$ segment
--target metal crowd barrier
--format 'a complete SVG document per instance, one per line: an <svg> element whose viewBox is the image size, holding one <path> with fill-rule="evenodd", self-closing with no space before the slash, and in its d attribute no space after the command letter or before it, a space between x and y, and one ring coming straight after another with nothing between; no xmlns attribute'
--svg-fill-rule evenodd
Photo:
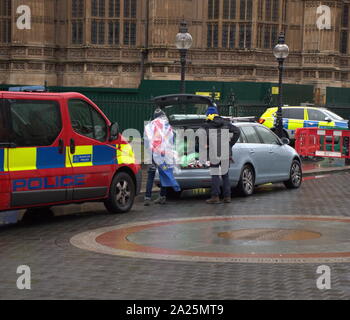
<svg viewBox="0 0 350 320"><path fill-rule="evenodd" d="M308 128L300 128L296 130L295 139L295 148L298 153L302 156L317 157L326 157L339 158L350 159L350 130L332 129Z"/></svg>

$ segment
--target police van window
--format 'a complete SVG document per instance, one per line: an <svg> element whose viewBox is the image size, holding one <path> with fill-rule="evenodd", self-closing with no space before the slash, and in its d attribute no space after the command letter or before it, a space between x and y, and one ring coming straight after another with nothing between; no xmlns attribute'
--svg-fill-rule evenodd
<svg viewBox="0 0 350 320"><path fill-rule="evenodd" d="M263 127L255 127L261 139L263 144L273 144L278 145L279 143L277 138L272 132L267 129L266 129Z"/></svg>
<svg viewBox="0 0 350 320"><path fill-rule="evenodd" d="M282 117L285 118L290 118L290 114L289 110L291 109L282 109Z"/></svg>
<svg viewBox="0 0 350 320"><path fill-rule="evenodd" d="M247 143L261 143L259 138L256 132L253 127L248 127L249 126L245 127L241 127L242 132L243 132L245 137L247 141Z"/></svg>
<svg viewBox="0 0 350 320"><path fill-rule="evenodd" d="M80 100L70 100L68 104L71 121L72 126L74 131L82 135L102 142L106 140L107 136L107 125L105 121L101 115L91 106L87 102Z"/></svg>
<svg viewBox="0 0 350 320"><path fill-rule="evenodd" d="M321 112L322 111L312 109L308 109L308 112L309 120L314 121L325 121L326 115Z"/></svg>
<svg viewBox="0 0 350 320"><path fill-rule="evenodd" d="M288 114L288 118L292 119L303 120L304 120L304 108L290 108Z"/></svg>
<svg viewBox="0 0 350 320"><path fill-rule="evenodd" d="M12 100L12 99L5 102L6 107L9 107L12 130L10 139L17 147L46 146L52 145L62 130L62 123L61 119L60 108L57 102L53 101L25 100Z"/></svg>
<svg viewBox="0 0 350 320"><path fill-rule="evenodd" d="M0 99L0 148L2 147L1 144L3 143L7 143L9 142L9 138L8 135L9 131L7 127L8 125L6 119L6 111L4 101L3 99Z"/></svg>

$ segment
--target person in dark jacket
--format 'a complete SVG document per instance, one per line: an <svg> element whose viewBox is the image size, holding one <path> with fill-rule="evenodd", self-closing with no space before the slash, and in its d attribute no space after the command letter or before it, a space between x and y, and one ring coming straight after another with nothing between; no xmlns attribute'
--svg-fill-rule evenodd
<svg viewBox="0 0 350 320"><path fill-rule="evenodd" d="M238 140L240 136L240 130L228 120L220 117L217 109L214 105L208 108L206 113L207 119L205 123L202 127L206 132L207 136L207 144L210 164L211 184L211 198L206 201L209 204L217 204L221 203L220 198L220 187L221 183L220 178L221 176L223 183L222 182L223 188L224 203L231 203L231 188L229 178L229 167L232 160L232 147Z"/></svg>

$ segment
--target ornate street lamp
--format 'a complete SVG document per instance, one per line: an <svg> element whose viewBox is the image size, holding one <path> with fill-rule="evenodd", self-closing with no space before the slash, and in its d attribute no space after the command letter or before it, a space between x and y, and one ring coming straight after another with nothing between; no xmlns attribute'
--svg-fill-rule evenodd
<svg viewBox="0 0 350 320"><path fill-rule="evenodd" d="M282 111L283 101L282 94L283 72L283 68L284 60L288 57L289 53L289 48L285 43L285 36L283 32L281 32L279 36L278 43L273 50L273 53L277 60L279 65L278 67L279 71L279 89L278 104L278 108L276 120L276 133L280 138L283 137L283 124Z"/></svg>
<svg viewBox="0 0 350 320"><path fill-rule="evenodd" d="M176 35L175 44L177 48L180 52L181 72L181 82L180 93L185 93L185 76L186 60L187 50L191 48L193 41L191 34L189 33L188 32L187 24L185 20L183 20L180 24L179 33Z"/></svg>

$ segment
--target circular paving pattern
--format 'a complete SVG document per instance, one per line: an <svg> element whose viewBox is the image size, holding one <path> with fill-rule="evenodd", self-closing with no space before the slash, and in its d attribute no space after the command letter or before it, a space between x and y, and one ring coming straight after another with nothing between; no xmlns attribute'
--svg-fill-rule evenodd
<svg viewBox="0 0 350 320"><path fill-rule="evenodd" d="M278 241L301 240L307 240L321 237L320 233L304 230L282 229L262 229L256 228L258 229L251 229L235 230L226 232L222 232L218 233L218 236L227 239L241 240L245 240L268 241L266 240L273 241Z"/></svg>
<svg viewBox="0 0 350 320"><path fill-rule="evenodd" d="M341 217L311 216L213 216L193 218L147 221L102 228L78 234L71 239L71 243L75 246L83 249L106 254L140 258L171 260L215 262L281 263L315 263L350 262L350 218Z"/></svg>

